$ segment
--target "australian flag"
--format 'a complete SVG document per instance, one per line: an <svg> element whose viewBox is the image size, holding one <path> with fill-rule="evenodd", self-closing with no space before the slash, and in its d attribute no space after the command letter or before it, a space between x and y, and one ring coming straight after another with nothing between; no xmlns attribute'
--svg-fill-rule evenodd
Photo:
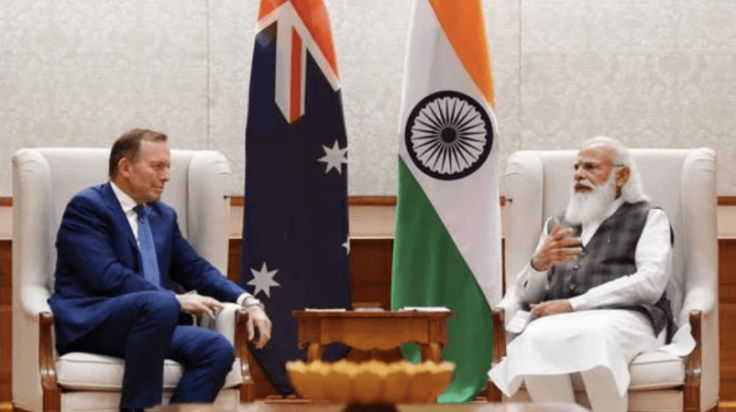
<svg viewBox="0 0 736 412"><path fill-rule="evenodd" d="M327 10L322 0L261 0L250 84L248 116L245 136L246 160L245 204L241 264L241 280L246 289L265 303L267 313L273 324L272 339L262 352L254 349L252 353L280 394L293 393L285 369L285 361L306 357L303 348L298 347L297 323L291 311L308 308L348 308L350 304L349 248L347 206L347 139L342 108L339 77ZM334 348L325 355L339 356L340 348Z"/></svg>

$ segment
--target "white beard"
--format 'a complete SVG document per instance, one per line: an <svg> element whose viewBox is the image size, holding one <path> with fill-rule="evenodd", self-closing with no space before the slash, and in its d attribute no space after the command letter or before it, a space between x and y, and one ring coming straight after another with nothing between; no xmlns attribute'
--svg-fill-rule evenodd
<svg viewBox="0 0 736 412"><path fill-rule="evenodd" d="M575 192L575 182L572 183L570 198L565 214L565 218L569 223L576 224L586 224L599 219L603 217L612 203L615 199L614 190L614 185L615 173L612 172L608 180L602 185L598 187L593 186L589 181L585 183L594 190L591 192Z"/></svg>

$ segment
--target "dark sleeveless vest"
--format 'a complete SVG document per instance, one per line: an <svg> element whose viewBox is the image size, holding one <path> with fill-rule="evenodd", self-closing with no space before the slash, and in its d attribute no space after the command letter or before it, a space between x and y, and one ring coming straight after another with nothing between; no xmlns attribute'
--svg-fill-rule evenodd
<svg viewBox="0 0 736 412"><path fill-rule="evenodd" d="M594 287L623 276L627 276L636 272L635 252L637 244L645 226L651 206L646 202L623 203L613 215L604 220L586 246L578 262L558 264L548 271L548 288L545 300L568 299L582 294ZM612 307L616 309L634 310L641 313L649 319L657 336L666 326L668 330L668 340L674 329L672 324L673 320L669 301L664 293L655 304L641 304ZM581 235L582 225L572 225L560 217L561 224L574 228L577 237ZM552 229L548 226L548 232Z"/></svg>

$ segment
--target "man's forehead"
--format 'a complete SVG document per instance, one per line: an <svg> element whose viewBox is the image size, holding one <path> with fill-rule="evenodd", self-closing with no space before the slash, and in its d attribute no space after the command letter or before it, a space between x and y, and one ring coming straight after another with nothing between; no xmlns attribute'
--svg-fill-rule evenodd
<svg viewBox="0 0 736 412"><path fill-rule="evenodd" d="M585 162L591 162L602 163L608 161L612 161L613 148L608 145L601 143L595 143L588 145L584 146L579 150L578 155L578 160Z"/></svg>
<svg viewBox="0 0 736 412"><path fill-rule="evenodd" d="M139 152L141 156L141 159L150 159L155 158L170 157L170 150L167 143L163 141L150 141L142 140L141 145Z"/></svg>

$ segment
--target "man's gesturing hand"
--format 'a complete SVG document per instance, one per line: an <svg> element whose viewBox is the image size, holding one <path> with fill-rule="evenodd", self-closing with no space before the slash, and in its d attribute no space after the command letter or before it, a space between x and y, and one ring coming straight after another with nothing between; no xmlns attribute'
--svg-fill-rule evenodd
<svg viewBox="0 0 736 412"><path fill-rule="evenodd" d="M249 315L247 323L248 340L253 341L255 337L255 329L257 328L259 335L257 341L255 341L255 345L256 349L262 349L270 339L272 326L271 322L261 307L257 305L252 305L250 306L246 306L245 308Z"/></svg>
<svg viewBox="0 0 736 412"><path fill-rule="evenodd" d="M544 241L542 247L537 251L532 260L533 267L538 271L546 271L561 262L577 261L582 252L581 241L579 237L573 237L575 231L571 228L563 228L560 224L559 220L555 218L551 232Z"/></svg>
<svg viewBox="0 0 736 412"><path fill-rule="evenodd" d="M214 319L216 314L223 308L223 304L217 300L213 298L196 294L182 294L178 295L175 295L181 307L181 311L187 313L197 316L206 315L212 319Z"/></svg>
<svg viewBox="0 0 736 412"><path fill-rule="evenodd" d="M572 308L568 300L551 300L553 301L548 301L538 304L530 304L532 316L540 317L558 314L563 313L572 312Z"/></svg>

